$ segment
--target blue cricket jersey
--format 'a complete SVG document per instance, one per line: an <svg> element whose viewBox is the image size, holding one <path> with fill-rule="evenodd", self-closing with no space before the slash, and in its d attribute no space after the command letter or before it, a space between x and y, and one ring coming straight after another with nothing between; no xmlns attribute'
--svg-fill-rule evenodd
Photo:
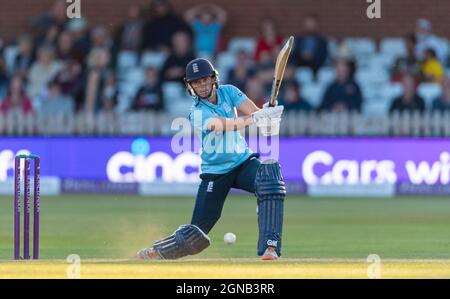
<svg viewBox="0 0 450 299"><path fill-rule="evenodd" d="M237 112L235 108L239 108L243 101L247 99L247 96L237 88L231 85L220 85L217 91L217 105L211 103L204 100L200 100L196 97L190 111L189 120L201 139L202 145L201 159L202 159L201 169L202 173L220 174L227 173L244 162L252 153L243 137L239 131L212 131L207 129L207 123L214 117L237 118Z"/></svg>

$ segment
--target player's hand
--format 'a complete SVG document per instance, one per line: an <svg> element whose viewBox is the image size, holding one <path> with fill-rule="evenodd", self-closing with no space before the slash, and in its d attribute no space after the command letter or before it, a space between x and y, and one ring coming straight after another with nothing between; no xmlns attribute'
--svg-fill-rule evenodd
<svg viewBox="0 0 450 299"><path fill-rule="evenodd" d="M275 102L273 106L270 106L270 101L269 101L264 104L263 103L263 108L272 107L278 106L278 102L276 99Z"/></svg>
<svg viewBox="0 0 450 299"><path fill-rule="evenodd" d="M269 107L265 107L253 113L252 116L253 121L258 125L258 122L262 120L268 120L272 119L281 118L284 108L284 106L280 105L282 106Z"/></svg>
<svg viewBox="0 0 450 299"><path fill-rule="evenodd" d="M268 136L277 135L279 132L280 124L281 120L281 116L285 106L277 106L275 107L266 107L252 114L252 121L256 124L260 131L263 136Z"/></svg>

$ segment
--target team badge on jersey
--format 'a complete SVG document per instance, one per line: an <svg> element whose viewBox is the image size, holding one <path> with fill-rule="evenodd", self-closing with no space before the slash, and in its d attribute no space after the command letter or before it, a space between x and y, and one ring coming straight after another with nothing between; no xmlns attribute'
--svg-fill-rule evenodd
<svg viewBox="0 0 450 299"><path fill-rule="evenodd" d="M223 107L228 114L231 110L230 106L226 103L225 104L224 102Z"/></svg>

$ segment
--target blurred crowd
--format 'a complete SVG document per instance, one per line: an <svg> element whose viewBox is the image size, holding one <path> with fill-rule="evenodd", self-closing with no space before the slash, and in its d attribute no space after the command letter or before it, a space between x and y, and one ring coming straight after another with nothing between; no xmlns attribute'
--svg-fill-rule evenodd
<svg viewBox="0 0 450 299"><path fill-rule="evenodd" d="M160 67L146 67L144 83L139 87L125 111L166 110L162 85L168 82L177 82L182 85L186 63L199 56L215 60L227 47L223 32L228 20L227 12L217 5L205 4L192 7L181 15L176 13L169 0L154 0L145 6L130 4L125 19L117 28L101 24L93 26L86 18L68 19L66 15L66 1L57 0L47 12L32 18L30 30L10 42L0 40L0 112L7 112L13 109L19 109L26 113L37 113L43 115L61 113L115 111L118 104L119 90L118 78L121 71L118 67L119 54L125 51L135 53L139 58L146 53L163 53L165 58ZM321 33L320 20L315 14L304 17L304 27L299 29L295 37L295 44L285 75L279 100L286 110L349 111L361 111L365 98L355 74L358 69L358 62L352 50L344 44L339 45L335 51L331 51L327 37ZM450 78L444 73L449 61L432 29L432 24L427 19L419 19L413 33L404 37L407 47L407 55L397 58L391 68L390 81L401 83L403 93L391 102L389 111L419 110L423 112L426 108L424 101L417 93L417 86L424 81L442 85L442 94L433 101L432 109L450 110ZM243 48L236 51L234 64L223 76L227 78L221 84L234 84L260 107L266 101L270 93L276 57L286 37L281 35L275 19L265 18L259 23L259 31L253 53ZM297 75L299 67L312 70L313 80L317 80L317 74L324 66L333 67L334 79L324 87L319 105L315 106L302 93L303 86ZM9 45L17 45L17 52L8 68L2 51Z"/></svg>

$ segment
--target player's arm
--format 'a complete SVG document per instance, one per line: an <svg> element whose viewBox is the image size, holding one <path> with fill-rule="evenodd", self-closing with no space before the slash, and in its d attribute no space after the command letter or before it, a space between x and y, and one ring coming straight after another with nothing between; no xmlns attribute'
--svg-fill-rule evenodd
<svg viewBox="0 0 450 299"><path fill-rule="evenodd" d="M186 22L190 23L194 22L197 17L201 12L204 9L205 5L199 4L201 5L197 5L187 10L184 14L184 18Z"/></svg>
<svg viewBox="0 0 450 299"><path fill-rule="evenodd" d="M217 21L222 25L223 25L226 23L227 19L227 14L225 10L219 6L215 4L210 3L207 7L209 7L211 11L213 11L216 16Z"/></svg>
<svg viewBox="0 0 450 299"><path fill-rule="evenodd" d="M207 124L207 129L213 131L234 131L239 130L251 125L253 122L252 115L248 115L240 117L234 118L216 117L209 120Z"/></svg>
<svg viewBox="0 0 450 299"><path fill-rule="evenodd" d="M257 107L254 102L249 99L245 99L239 107L238 110L244 114L245 115L250 115L255 112L261 109Z"/></svg>
<svg viewBox="0 0 450 299"><path fill-rule="evenodd" d="M207 125L207 129L214 131L232 131L239 130L246 127L251 125L253 123L252 114L260 110L250 99L245 99L237 109L245 115L241 117L233 118L216 117L210 120Z"/></svg>
<svg viewBox="0 0 450 299"><path fill-rule="evenodd" d="M256 106L252 108L257 110L251 114L240 117L234 118L215 117L211 119L207 122L207 129L213 131L232 131L239 130L246 127L251 125L254 123L258 126L267 126L267 123L272 119L280 119L284 108L283 106L269 107L264 107L263 109L259 109ZM252 105L248 105L249 112Z"/></svg>

